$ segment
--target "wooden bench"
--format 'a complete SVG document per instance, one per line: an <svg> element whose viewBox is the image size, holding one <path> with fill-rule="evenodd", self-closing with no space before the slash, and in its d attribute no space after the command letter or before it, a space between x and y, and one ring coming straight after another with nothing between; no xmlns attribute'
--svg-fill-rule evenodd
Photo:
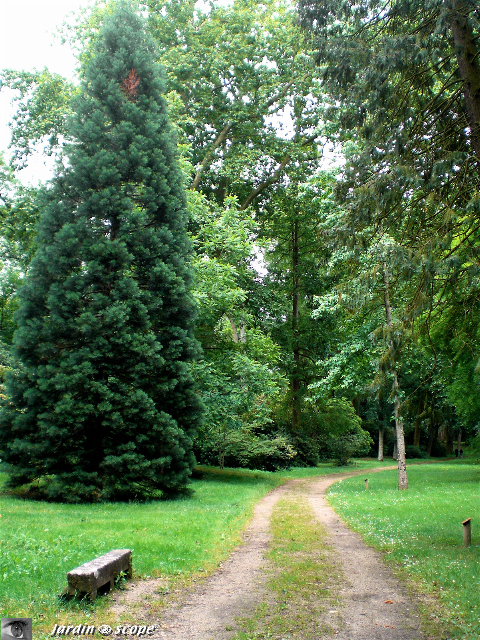
<svg viewBox="0 0 480 640"><path fill-rule="evenodd" d="M74 596L77 591L88 594L93 601L97 595L97 590L108 584L110 589L114 588L115 580L123 571L128 579L132 577L132 571L131 550L127 549L117 549L84 564L67 573L68 589L68 596Z"/></svg>

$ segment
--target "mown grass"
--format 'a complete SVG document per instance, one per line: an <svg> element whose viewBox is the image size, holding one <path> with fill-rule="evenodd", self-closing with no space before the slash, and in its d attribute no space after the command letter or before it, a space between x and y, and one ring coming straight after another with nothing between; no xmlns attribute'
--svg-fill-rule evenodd
<svg viewBox="0 0 480 640"><path fill-rule="evenodd" d="M325 620L328 616L332 619L333 612L326 615L326 611L337 604L336 598L338 585L341 581L341 569L334 561L333 551L327 546L325 529L317 521L305 499L291 495L277 502L274 508L271 521L272 543L267 557L271 561L266 570L270 574L264 600L258 607L252 616L238 620L239 629L236 634L234 640L263 640L277 638L296 638L300 640L313 640L333 633L333 629Z"/></svg>
<svg viewBox="0 0 480 640"><path fill-rule="evenodd" d="M365 541L383 551L416 582L416 590L439 598L440 606L435 613L427 612L430 616L436 616L451 638L466 640L480 637L480 597L479 593L480 571L480 468L462 460L408 468L409 491L398 491L396 471L376 473L369 476L369 491L365 491L364 481L368 474L340 481L333 485L327 495L330 503L352 528L361 533ZM472 547L463 548L462 520L472 517Z"/></svg>
<svg viewBox="0 0 480 640"><path fill-rule="evenodd" d="M132 548L134 569L136 576L177 576L184 573L193 574L212 570L239 540L239 535L256 501L281 480L255 474L217 475L208 474L202 479L193 481L194 494L186 499L145 503L82 505L49 504L4 496L0 498L0 617L33 617L35 632L50 631L55 623L65 622L75 608L80 609L88 618L94 607L88 603L60 603L58 596L66 586L66 573L73 568L114 548ZM102 606L99 598L95 607Z"/></svg>
<svg viewBox="0 0 480 640"><path fill-rule="evenodd" d="M1 493L6 476L0 473L0 617L33 617L35 637L43 630L46 634L56 624L65 624L76 611L86 622L106 605L101 597L93 605L84 601L63 603L57 598L66 586L66 573L73 568L115 548L130 548L133 552L134 573L137 577L166 576L172 580L211 572L240 540L240 534L256 502L272 488L290 478L304 478L356 469L366 469L379 464L374 460L360 460L346 468L326 463L314 468L299 468L277 473L199 467L197 474L202 476L192 481L193 495L177 501L154 501L147 503L133 503L82 505L55 504L17 498Z"/></svg>

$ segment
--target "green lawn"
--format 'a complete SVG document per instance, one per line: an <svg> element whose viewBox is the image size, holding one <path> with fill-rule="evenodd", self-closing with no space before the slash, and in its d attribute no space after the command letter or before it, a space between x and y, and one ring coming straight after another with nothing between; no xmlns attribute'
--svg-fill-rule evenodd
<svg viewBox="0 0 480 640"><path fill-rule="evenodd" d="M6 496L0 497L0 617L33 617L36 622L43 620L45 630L52 627L72 604L62 604L57 597L66 586L66 573L73 568L114 548L132 548L134 572L143 576L166 575L170 576L212 570L239 540L239 534L257 500L281 480L265 474L241 474L207 475L202 479L193 481L194 494L189 498L173 501L159 501L141 504L135 503L87 505L70 505L28 501Z"/></svg>
<svg viewBox="0 0 480 640"><path fill-rule="evenodd" d="M397 472L389 471L342 480L331 487L327 498L335 509L355 530L361 533L366 542L388 554L388 558L400 565L414 579L421 590L439 597L443 607L439 614L446 629L452 637L467 640L480 637L480 468L463 460L455 460L450 462L408 467L409 491L397 491ZM472 547L463 548L463 533L462 520L472 517ZM369 491L365 491L364 479L369 478Z"/></svg>
<svg viewBox="0 0 480 640"><path fill-rule="evenodd" d="M289 478L303 478L358 469L366 470L379 464L374 460L358 460L357 466L335 467L327 463L310 469L299 468L277 473L208 468L200 468L204 475L192 481L193 495L176 501L85 505L71 505L39 502L1 495L1 486L6 477L0 473L0 617L33 617L35 636L52 629L54 623L63 624L76 612L84 619L105 607L104 599L98 599L93 606L84 602L63 603L57 598L66 586L66 573L73 568L112 549L119 548L132 548L134 572L137 576L167 576L172 580L212 571L240 540L240 535L256 502L272 488Z"/></svg>

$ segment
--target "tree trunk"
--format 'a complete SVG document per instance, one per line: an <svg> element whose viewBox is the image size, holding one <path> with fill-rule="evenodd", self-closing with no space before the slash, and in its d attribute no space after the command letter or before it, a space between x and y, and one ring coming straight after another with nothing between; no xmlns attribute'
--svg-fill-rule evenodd
<svg viewBox="0 0 480 640"><path fill-rule="evenodd" d="M476 158L477 167L480 167L480 75L479 52L477 48L477 39L468 20L468 15L473 7L473 3L467 3L461 0L447 0L447 5L450 11L450 23L458 66L463 83L463 90L465 102L471 133L471 142Z"/></svg>
<svg viewBox="0 0 480 640"><path fill-rule="evenodd" d="M408 482L406 464L406 458L404 432L403 421L400 414L400 400L398 394L398 380L396 371L395 370L394 379L394 393L395 403L394 407L396 431L397 456L398 468L398 490L404 490L408 489Z"/></svg>
<svg viewBox="0 0 480 640"><path fill-rule="evenodd" d="M422 422L422 416L424 409L424 399L425 398L421 397L418 404L417 414L416 418L414 434L414 439L413 443L415 447L420 447L421 426Z"/></svg>
<svg viewBox="0 0 480 640"><path fill-rule="evenodd" d="M383 268L384 294L384 301L386 316L386 321L389 332L389 342L391 366L391 372L393 376L392 395L394 406L395 429L398 467L398 490L404 490L408 489L408 482L406 466L405 448L404 429L400 411L401 405L397 370L395 361L396 357L396 349L392 334L393 323L391 307L389 295L389 283L386 263L384 261Z"/></svg>
<svg viewBox="0 0 480 640"><path fill-rule="evenodd" d="M431 417L429 421L428 438L427 453L430 457L433 447L433 445L437 438L438 427L434 419L433 410L431 413Z"/></svg>
<svg viewBox="0 0 480 640"><path fill-rule="evenodd" d="M461 428L460 428L458 433L457 444L457 449L459 452L461 448L462 430Z"/></svg>
<svg viewBox="0 0 480 640"><path fill-rule="evenodd" d="M292 427L294 432L298 432L301 427L301 403L300 392L301 388L300 377L300 350L298 336L299 306L299 243L298 222L295 218L292 228L292 341L293 349L294 369L292 373L291 382L292 408Z"/></svg>
<svg viewBox="0 0 480 640"><path fill-rule="evenodd" d="M238 331L237 326L234 321L230 316L225 316L228 318L232 331L232 336L233 342L237 344L242 343L242 344L246 343L246 332L245 325L242 321L239 326L239 330Z"/></svg>
<svg viewBox="0 0 480 640"><path fill-rule="evenodd" d="M446 449L447 454L451 455L453 452L453 435L451 427L446 420L441 427L442 437L442 441Z"/></svg>
<svg viewBox="0 0 480 640"><path fill-rule="evenodd" d="M384 430L383 428L379 428L379 433L378 431L379 436L378 451L378 461L383 461L384 457Z"/></svg>

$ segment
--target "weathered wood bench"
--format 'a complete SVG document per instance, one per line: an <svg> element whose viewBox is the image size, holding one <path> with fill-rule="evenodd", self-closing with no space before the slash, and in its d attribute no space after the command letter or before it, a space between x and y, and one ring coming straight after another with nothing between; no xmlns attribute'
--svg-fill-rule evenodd
<svg viewBox="0 0 480 640"><path fill-rule="evenodd" d="M128 579L132 577L132 571L131 550L127 549L117 549L84 564L67 573L68 589L68 596L74 596L77 592L88 593L92 600L96 599L98 589L108 584L110 589L114 588L115 580L123 571Z"/></svg>

